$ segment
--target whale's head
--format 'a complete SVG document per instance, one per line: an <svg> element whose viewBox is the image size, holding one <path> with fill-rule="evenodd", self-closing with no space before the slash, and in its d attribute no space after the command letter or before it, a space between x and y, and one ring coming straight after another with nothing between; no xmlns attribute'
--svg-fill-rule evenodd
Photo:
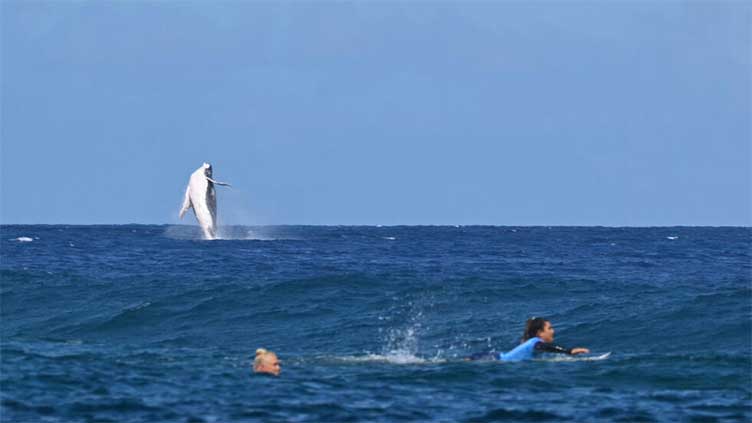
<svg viewBox="0 0 752 423"><path fill-rule="evenodd" d="M212 177L212 168L211 164L205 162L202 166L203 167L205 176L210 177Z"/></svg>

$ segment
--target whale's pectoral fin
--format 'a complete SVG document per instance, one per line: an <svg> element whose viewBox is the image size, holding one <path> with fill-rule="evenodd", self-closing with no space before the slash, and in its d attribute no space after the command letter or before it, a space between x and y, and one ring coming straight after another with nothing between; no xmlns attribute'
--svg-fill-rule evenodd
<svg viewBox="0 0 752 423"><path fill-rule="evenodd" d="M217 185L226 186L232 186L228 183L227 183L216 181L209 177L206 177L208 181L209 181Z"/></svg>
<svg viewBox="0 0 752 423"><path fill-rule="evenodd" d="M179 213L179 217L181 220L187 210L192 207L192 203L191 202L189 193L190 191L190 186L186 188L186 191L182 207Z"/></svg>

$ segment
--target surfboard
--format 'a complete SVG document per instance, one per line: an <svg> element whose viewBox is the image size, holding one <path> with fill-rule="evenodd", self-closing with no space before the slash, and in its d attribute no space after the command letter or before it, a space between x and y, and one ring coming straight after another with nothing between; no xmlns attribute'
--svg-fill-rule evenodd
<svg viewBox="0 0 752 423"><path fill-rule="evenodd" d="M609 358L612 352L608 352L603 354L595 356L586 357L582 357L581 359L587 361L595 361L604 360Z"/></svg>
<svg viewBox="0 0 752 423"><path fill-rule="evenodd" d="M584 356L580 355L576 356L567 356L559 355L540 359L540 361L597 361L604 360L609 358L612 352L608 352L598 355L592 355Z"/></svg>

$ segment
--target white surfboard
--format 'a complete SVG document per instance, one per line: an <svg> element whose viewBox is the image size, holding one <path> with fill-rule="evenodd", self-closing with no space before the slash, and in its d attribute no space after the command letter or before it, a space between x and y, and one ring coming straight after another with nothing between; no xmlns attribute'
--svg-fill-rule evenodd
<svg viewBox="0 0 752 423"><path fill-rule="evenodd" d="M540 361L597 361L604 360L609 358L612 352L608 352L603 354L597 355L591 355L587 356L579 355L578 356L558 355L546 358L540 359Z"/></svg>

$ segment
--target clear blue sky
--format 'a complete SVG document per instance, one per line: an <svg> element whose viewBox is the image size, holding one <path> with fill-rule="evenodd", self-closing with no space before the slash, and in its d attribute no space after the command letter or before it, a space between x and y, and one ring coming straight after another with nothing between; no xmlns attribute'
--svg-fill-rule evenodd
<svg viewBox="0 0 752 423"><path fill-rule="evenodd" d="M657 225L752 225L752 103L752 7L743 1L473 2L188 2L184 1L86 2L2 0L2 185L0 219L3 223L175 223L188 177L204 160L213 163L216 177L235 186L219 190L220 214L225 224L446 224L646 226Z"/></svg>

